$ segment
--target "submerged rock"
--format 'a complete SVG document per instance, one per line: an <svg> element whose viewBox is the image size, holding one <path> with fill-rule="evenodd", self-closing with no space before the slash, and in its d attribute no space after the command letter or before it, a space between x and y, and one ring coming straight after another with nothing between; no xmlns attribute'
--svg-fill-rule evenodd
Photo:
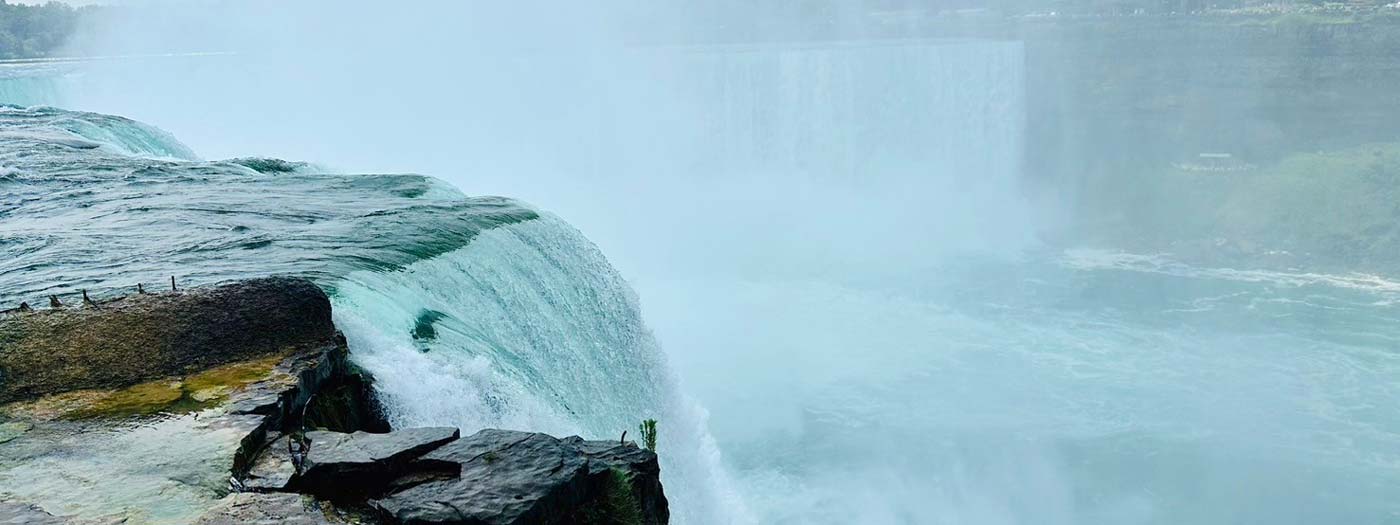
<svg viewBox="0 0 1400 525"><path fill-rule="evenodd" d="M24 504L12 503L0 501L0 525L67 525L68 521L52 515L35 506Z"/></svg>
<svg viewBox="0 0 1400 525"><path fill-rule="evenodd" d="M328 525L350 523L328 512L309 498L296 494L264 494L240 493L230 495L221 500L210 510L195 521L193 525Z"/></svg>

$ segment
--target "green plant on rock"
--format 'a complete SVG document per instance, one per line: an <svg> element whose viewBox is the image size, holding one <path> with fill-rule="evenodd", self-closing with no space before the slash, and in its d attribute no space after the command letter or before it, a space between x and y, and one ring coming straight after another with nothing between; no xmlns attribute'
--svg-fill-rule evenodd
<svg viewBox="0 0 1400 525"><path fill-rule="evenodd" d="M611 468L601 480L600 493L584 505L564 522L582 525L642 525L644 521L640 502L632 489L632 474L617 468Z"/></svg>
<svg viewBox="0 0 1400 525"><path fill-rule="evenodd" d="M654 419L647 419L642 421L640 428L644 445L648 451L656 452L657 432L656 426L658 422Z"/></svg>

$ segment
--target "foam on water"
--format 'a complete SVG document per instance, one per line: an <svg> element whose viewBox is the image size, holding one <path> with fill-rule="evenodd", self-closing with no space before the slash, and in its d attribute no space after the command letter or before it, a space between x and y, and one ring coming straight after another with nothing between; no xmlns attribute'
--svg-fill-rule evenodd
<svg viewBox="0 0 1400 525"><path fill-rule="evenodd" d="M1183 263L1163 254L1138 254L1120 251L1097 249L1073 249L1065 251L1060 260L1067 267L1084 270L1115 270L1153 273L1183 277L1224 280L1249 283L1260 283L1292 287L1315 286L1325 286L1373 293L1387 297L1400 295L1400 282L1380 275L1361 273L1334 274L1317 272L1198 267Z"/></svg>

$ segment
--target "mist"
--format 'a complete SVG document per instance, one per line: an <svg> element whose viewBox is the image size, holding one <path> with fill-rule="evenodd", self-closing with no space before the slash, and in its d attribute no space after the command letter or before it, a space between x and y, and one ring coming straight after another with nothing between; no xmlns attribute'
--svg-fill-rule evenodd
<svg viewBox="0 0 1400 525"><path fill-rule="evenodd" d="M631 284L683 393L699 405L693 425L713 434L732 513L678 515L678 520L777 523L1297 523L1362 519L1387 510L1377 497L1398 480L1374 471L1371 457L1397 457L1395 413L1337 416L1395 388L1371 372L1395 367L1394 357L1371 353L1394 334L1337 312L1392 307L1388 284L1334 287L1335 275L1363 272L1386 284L1385 246L1308 244L1395 236L1350 231L1371 218L1311 219L1350 204L1345 195L1321 204L1301 204L1317 187L1279 183L1300 163L1327 162L1337 151L1395 138L1384 118L1350 126L1335 121L1341 95L1298 110L1311 90L1191 53L1216 44L1266 64L1277 78L1336 79L1306 63L1306 38L1271 47L1286 28L1228 25L1260 40L1171 31L1183 18L1086 17L1084 24L1126 24L1123 32L1026 26L989 31L979 16L954 17L935 38L902 17L919 6L884 2L821 7L663 2L242 2L135 3L113 11L71 43L73 55L132 57L85 63L60 92L64 106L127 116L168 130L205 159L262 156L308 161L344 173L421 173L445 180L468 194L517 198L565 220L592 241ZM1139 22L1186 44L1164 49L1132 38ZM1384 116L1395 114L1373 87L1355 94ZM1312 256L1330 251L1373 263L1353 266ZM1346 367L1373 357L1384 364L1356 376ZM1366 436L1339 446L1330 436L1356 431ZM1389 148L1355 154L1390 160ZM1347 494L1317 494L1331 483Z"/></svg>
<svg viewBox="0 0 1400 525"><path fill-rule="evenodd" d="M816 271L829 264L877 267L952 243L968 249L1001 250L1005 244L974 231L984 227L1004 239L1024 216L1008 196L1020 158L1016 145L997 154L995 172L976 178L956 177L949 153L963 146L953 127L973 124L974 114L923 117L925 122L871 125L855 145L849 130L843 144L821 144L816 126L855 123L861 110L902 111L875 89L833 110L817 86L767 121L807 135L789 139L787 159L734 150L738 123L724 122L722 98L696 89L696 81L724 66L683 41L647 43L649 23L678 24L688 13L629 5L587 6L410 3L401 6L231 3L163 6L156 21L139 14L103 27L92 42L78 42L85 54L124 55L161 50L233 53L171 68L177 57L92 73L91 88L74 95L71 105L108 110L159 124L209 158L261 155L310 160L350 172L420 172L450 181L470 194L500 194L534 203L579 225L629 274L680 265L696 272L714 269L789 273L793 264ZM994 131L1015 140L1020 85L1007 80L997 111L1013 119ZM903 145L872 151L868 145L922 125L947 127L947 132L905 136ZM931 197L956 192L964 198L938 201L961 208L933 217L922 213ZM912 246L902 232L930 232L940 241ZM797 158L814 147L857 158ZM910 90L960 87L928 77ZM861 249L839 247L838 239L866 237ZM766 239L745 225L775 222ZM843 121L821 122L802 114L835 114ZM919 57L910 57L894 67L920 67ZM998 66L1015 73L1014 57ZM962 75L955 65L938 73ZM942 159L919 149L940 149ZM782 252L777 262L763 252Z"/></svg>

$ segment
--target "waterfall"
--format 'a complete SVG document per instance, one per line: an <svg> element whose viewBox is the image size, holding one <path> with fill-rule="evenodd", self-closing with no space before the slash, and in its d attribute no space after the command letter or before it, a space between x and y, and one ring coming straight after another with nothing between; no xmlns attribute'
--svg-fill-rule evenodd
<svg viewBox="0 0 1400 525"><path fill-rule="evenodd" d="M346 332L355 361L374 374L377 392L395 427L454 425L469 433L485 428L522 429L597 439L617 439L647 418L660 419L663 475L678 521L688 523L734 523L742 506L730 492L701 411L679 393L651 333L644 324L634 293L596 248L573 228L551 215L483 232L463 248L389 272L356 271L334 285L333 301L337 325Z"/></svg>

